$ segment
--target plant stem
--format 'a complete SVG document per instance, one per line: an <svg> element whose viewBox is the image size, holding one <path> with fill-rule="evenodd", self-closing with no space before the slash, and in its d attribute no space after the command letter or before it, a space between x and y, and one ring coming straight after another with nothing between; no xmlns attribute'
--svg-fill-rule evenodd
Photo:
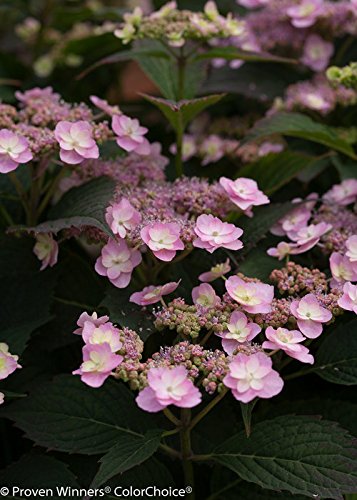
<svg viewBox="0 0 357 500"><path fill-rule="evenodd" d="M194 478L193 465L191 461L192 452L191 447L191 431L190 427L191 419L191 410L186 408L181 408L181 425L180 436L181 446L182 464L184 476L185 487L191 486L192 492L188 494L186 498L190 500L194 500L195 496L194 491Z"/></svg>
<svg viewBox="0 0 357 500"><path fill-rule="evenodd" d="M176 154L175 161L176 173L177 177L183 176L183 164L182 160L183 148L183 140L184 128L181 115L179 121L176 131ZM185 91L185 78L186 62L186 58L184 55L183 50L181 47L179 56L177 58L177 101L181 101L184 97Z"/></svg>
<svg viewBox="0 0 357 500"><path fill-rule="evenodd" d="M190 427L191 431L201 420L203 418L221 401L226 394L227 394L228 390L227 388L224 388L200 413L191 421Z"/></svg>
<svg viewBox="0 0 357 500"><path fill-rule="evenodd" d="M180 420L176 418L174 414L167 408L166 407L163 411L164 415L176 426L180 426L181 424Z"/></svg>

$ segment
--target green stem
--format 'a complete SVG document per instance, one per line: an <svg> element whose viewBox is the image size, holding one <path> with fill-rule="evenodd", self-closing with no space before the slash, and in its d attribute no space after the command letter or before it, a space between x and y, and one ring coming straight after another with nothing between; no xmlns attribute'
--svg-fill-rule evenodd
<svg viewBox="0 0 357 500"><path fill-rule="evenodd" d="M226 394L227 394L228 390L227 388L223 388L222 391L203 409L191 422L190 427L191 431L201 420L203 418L221 401Z"/></svg>
<svg viewBox="0 0 357 500"><path fill-rule="evenodd" d="M176 418L174 414L167 408L166 407L163 411L164 415L176 426L180 426L181 424L180 420Z"/></svg>
<svg viewBox="0 0 357 500"><path fill-rule="evenodd" d="M168 446L162 443L161 443L159 447L160 450L171 457L176 459L180 459L181 457L179 452Z"/></svg>
<svg viewBox="0 0 357 500"><path fill-rule="evenodd" d="M38 217L43 213L58 187L60 181L63 177L65 175L66 171L65 169L61 169L60 171L54 179L42 200L38 208L37 213L37 217Z"/></svg>
<svg viewBox="0 0 357 500"><path fill-rule="evenodd" d="M89 311L93 311L92 312L96 311L96 308L90 305L81 303L63 298L55 296L52 298L57 302L61 303Z"/></svg>
<svg viewBox="0 0 357 500"><path fill-rule="evenodd" d="M192 492L185 497L190 500L194 500L195 496L194 491L194 476L193 465L191 461L192 452L191 447L191 431L190 427L191 417L191 410L186 408L181 408L181 423L180 438L181 446L182 464L184 476L185 487L191 486Z"/></svg>
<svg viewBox="0 0 357 500"><path fill-rule="evenodd" d="M311 373L315 371L315 368L312 367L312 368L305 369L288 375L284 377L284 380L290 380L304 376Z"/></svg>
<svg viewBox="0 0 357 500"><path fill-rule="evenodd" d="M183 128L181 124L180 123L176 131L176 150L175 165L176 173L177 177L181 177L184 174L182 157L183 151Z"/></svg>
<svg viewBox="0 0 357 500"><path fill-rule="evenodd" d="M176 156L175 160L176 174L178 178L184 174L183 168L182 156L183 152L183 142L184 128L181 115L179 121L176 131ZM183 100L185 92L185 81L186 63L187 61L182 48L180 50L180 54L177 58L177 101Z"/></svg>
<svg viewBox="0 0 357 500"><path fill-rule="evenodd" d="M27 195L25 190L22 184L19 180L15 172L9 172L8 177L14 186L17 193L20 199L26 214L27 218L29 217L29 205Z"/></svg>

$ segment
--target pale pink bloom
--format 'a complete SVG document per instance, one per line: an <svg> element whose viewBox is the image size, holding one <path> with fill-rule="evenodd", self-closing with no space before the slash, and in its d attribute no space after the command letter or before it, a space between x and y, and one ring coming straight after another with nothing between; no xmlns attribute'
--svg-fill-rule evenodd
<svg viewBox="0 0 357 500"><path fill-rule="evenodd" d="M104 324L109 321L109 317L107 316L98 317L97 312L93 312L91 316L86 312L82 312L77 321L77 325L78 327L73 333L75 334L82 335L83 329L84 326L86 322L90 322L96 327L97 327Z"/></svg>
<svg viewBox="0 0 357 500"><path fill-rule="evenodd" d="M280 260L282 260L288 256L289 255L293 253L294 248L296 248L296 245L289 243L285 242L281 242L276 246L278 247L272 247L267 250L267 254Z"/></svg>
<svg viewBox="0 0 357 500"><path fill-rule="evenodd" d="M188 377L188 372L184 366L177 366L173 368L164 367L156 368L151 368L148 372L148 386L143 389L137 396L136 401L139 407L144 410L150 412L157 412L172 404L181 408L191 408L197 405L201 402L202 396L198 389Z"/></svg>
<svg viewBox="0 0 357 500"><path fill-rule="evenodd" d="M202 157L202 165L205 166L205 165L219 161L224 155L225 151L224 149L225 141L220 137L216 135L212 134L205 138L202 142L199 148L199 152Z"/></svg>
<svg viewBox="0 0 357 500"><path fill-rule="evenodd" d="M209 283L203 283L198 286L192 289L192 300L195 305L199 305L205 308L212 308L220 302L220 298L216 294L214 289Z"/></svg>
<svg viewBox="0 0 357 500"><path fill-rule="evenodd" d="M150 145L148 141L144 136L148 131L147 127L142 127L137 119L133 119L125 115L114 115L112 119L112 128L116 135L116 141L119 146L127 152L131 152L135 151L137 154L146 155L150 153Z"/></svg>
<svg viewBox="0 0 357 500"><path fill-rule="evenodd" d="M291 239L296 242L300 248L299 253L309 250L315 246L319 242L320 238L332 229L332 225L323 222L316 224L311 224L308 226L300 228L297 232L291 235Z"/></svg>
<svg viewBox="0 0 357 500"><path fill-rule="evenodd" d="M5 397L3 393L1 391L0 394L0 405L4 403L4 397Z"/></svg>
<svg viewBox="0 0 357 500"><path fill-rule="evenodd" d="M50 233L40 233L36 235L36 242L34 246L33 251L36 256L42 263L40 270L43 270L48 267L53 267L57 263L58 257L58 244Z"/></svg>
<svg viewBox="0 0 357 500"><path fill-rule="evenodd" d="M111 322L107 322L98 326L94 325L91 321L86 321L84 325L82 333L82 337L85 344L96 345L107 343L110 347L112 352L118 352L122 347L122 343L119 337L119 331Z"/></svg>
<svg viewBox="0 0 357 500"><path fill-rule="evenodd" d="M308 91L300 94L300 101L306 108L321 112L322 113L327 113L331 111L331 102L323 96L320 89Z"/></svg>
<svg viewBox="0 0 357 500"><path fill-rule="evenodd" d="M280 327L275 329L271 326L267 328L265 333L268 340L261 345L265 349L270 349L274 350L281 349L289 356L300 361L300 362L314 364L314 357L309 353L309 349L299 343L303 342L307 339L297 330L290 330Z"/></svg>
<svg viewBox="0 0 357 500"><path fill-rule="evenodd" d="M268 4L269 0L237 0L237 3L247 8L257 8Z"/></svg>
<svg viewBox="0 0 357 500"><path fill-rule="evenodd" d="M115 105L111 105L105 100L91 94L90 98L91 102L99 109L105 113L111 116L115 115L116 114L121 114L120 108L119 107Z"/></svg>
<svg viewBox="0 0 357 500"><path fill-rule="evenodd" d="M274 143L267 141L266 141L260 145L258 151L258 155L259 157L263 157L269 154L276 154L282 152L284 148L283 144L279 143Z"/></svg>
<svg viewBox="0 0 357 500"><path fill-rule="evenodd" d="M183 136L182 153L182 159L183 161L187 161L194 156L197 152L197 147L196 143L195 136L186 134ZM177 148L175 143L174 143L169 147L170 151L173 155L177 153Z"/></svg>
<svg viewBox="0 0 357 500"><path fill-rule="evenodd" d="M231 267L229 262L229 258L225 262L218 264L214 265L216 266L211 267L210 271L203 273L199 275L198 279L203 282L211 282L217 279L222 277L226 274L231 271Z"/></svg>
<svg viewBox="0 0 357 500"><path fill-rule="evenodd" d="M323 197L323 201L328 203L335 204L341 206L345 206L355 202L357 198L357 179L346 179L341 183L333 186Z"/></svg>
<svg viewBox="0 0 357 500"><path fill-rule="evenodd" d="M75 375L80 375L82 382L92 387L96 388L100 387L111 374L114 369L118 367L123 360L123 356L113 353L109 344L107 342L102 344L87 344L82 348L83 356L83 362L80 367L80 368L72 372Z"/></svg>
<svg viewBox="0 0 357 500"><path fill-rule="evenodd" d="M93 132L91 124L85 121L70 122L68 121L61 121L57 123L54 131L55 137L60 146L60 157L63 162L70 164L79 164L85 159L97 159L99 156L99 149L93 137Z"/></svg>
<svg viewBox="0 0 357 500"><path fill-rule="evenodd" d="M222 187L223 187L231 201L248 215L251 215L251 210L253 206L263 205L270 203L269 199L263 192L259 190L257 183L253 180L248 178L239 178L234 181L225 177L221 177L219 181Z"/></svg>
<svg viewBox="0 0 357 500"><path fill-rule="evenodd" d="M18 135L10 130L6 129L0 129L0 172L5 174L14 170L17 168L19 164L26 163L31 160L33 156L29 148L29 144L26 138Z"/></svg>
<svg viewBox="0 0 357 500"><path fill-rule="evenodd" d="M246 282L237 276L231 276L225 282L226 289L231 298L238 302L246 312L254 314L271 312L271 306L274 295L274 287L267 284L251 282Z"/></svg>
<svg viewBox="0 0 357 500"><path fill-rule="evenodd" d="M18 363L18 355L12 355L9 351L8 345L5 343L0 343L0 380L4 380L12 373L17 369L22 367Z"/></svg>
<svg viewBox="0 0 357 500"><path fill-rule="evenodd" d="M343 285L347 281L357 281L357 274L352 263L350 261L348 257L341 254L337 252L333 252L331 255L329 260L331 273L333 277L331 284L332 288L334 286L339 287Z"/></svg>
<svg viewBox="0 0 357 500"><path fill-rule="evenodd" d="M291 312L296 319L297 317L297 324L302 333L307 337L313 339L321 335L323 329L322 324L332 320L332 313L327 309L320 305L316 297L312 293L305 295L301 300L295 300L291 303L290 308Z"/></svg>
<svg viewBox="0 0 357 500"><path fill-rule="evenodd" d="M180 282L170 282L160 286L148 286L144 288L141 292L136 292L131 295L129 301L142 306L145 306L159 302L163 296L170 294L178 288Z"/></svg>
<svg viewBox="0 0 357 500"><path fill-rule="evenodd" d="M310 34L306 39L304 46L303 55L301 59L301 62L310 68L315 71L324 71L327 67L332 56L334 51L334 47L332 43L326 41L317 34Z"/></svg>
<svg viewBox="0 0 357 500"><path fill-rule="evenodd" d="M219 248L226 248L232 250L238 250L242 248L243 244L239 238L243 233L243 230L237 227L233 224L221 221L217 216L202 214L197 218L194 230L198 238L193 241L193 246L204 249L211 253L212 253Z"/></svg>
<svg viewBox="0 0 357 500"><path fill-rule="evenodd" d="M357 314L357 285L354 285L348 282L344 284L343 291L343 295L338 300L338 305L345 310L355 312L353 313Z"/></svg>
<svg viewBox="0 0 357 500"><path fill-rule="evenodd" d="M289 213L277 222L271 229L272 234L279 236L282 236L286 234L290 237L295 234L302 228L307 226L307 224L311 216L311 211L304 205L295 208L288 212Z"/></svg>
<svg viewBox="0 0 357 500"><path fill-rule="evenodd" d="M229 322L227 325L228 330L221 333L217 333L216 335L222 338L222 346L225 352L229 355L233 355L234 352L240 345L253 340L258 335L261 330L260 326L252 322L249 322L247 316L243 312L235 311L231 314Z"/></svg>
<svg viewBox="0 0 357 500"><path fill-rule="evenodd" d="M110 240L102 249L101 254L98 258L95 265L95 269L97 273L103 276L107 276L113 285L119 288L125 288L130 282L132 272L135 267L140 264L142 257L140 251L129 248L125 240L119 240L118 242L114 240Z"/></svg>
<svg viewBox="0 0 357 500"><path fill-rule="evenodd" d="M140 223L142 218L140 212L135 209L126 198L122 198L119 203L111 204L106 210L105 218L107 222L113 233L118 235L124 239L127 234L127 232L133 229Z"/></svg>
<svg viewBox="0 0 357 500"><path fill-rule="evenodd" d="M323 0L301 0L299 4L287 8L287 13L291 20L292 25L298 28L306 28L311 26L315 23L318 16L322 13L323 9Z"/></svg>
<svg viewBox="0 0 357 500"><path fill-rule="evenodd" d="M180 239L181 227L176 223L164 223L158 222L144 227L140 233L142 239L152 251L157 258L164 261L171 261L175 256L177 250L184 250L184 244Z"/></svg>
<svg viewBox="0 0 357 500"><path fill-rule="evenodd" d="M233 396L240 402L247 403L258 397L265 399L270 398L280 393L283 387L284 383L280 375L272 367L272 359L263 353L259 352L251 355L248 355L240 353L233 357L229 365L229 372L223 380L223 383L232 390Z"/></svg>
<svg viewBox="0 0 357 500"><path fill-rule="evenodd" d="M353 235L347 239L346 244L347 251L346 254L350 262L354 264L357 263L357 235Z"/></svg>

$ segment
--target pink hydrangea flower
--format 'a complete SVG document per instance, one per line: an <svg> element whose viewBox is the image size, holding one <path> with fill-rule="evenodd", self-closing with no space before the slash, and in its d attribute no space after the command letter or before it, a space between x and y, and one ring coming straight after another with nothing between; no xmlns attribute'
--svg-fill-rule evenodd
<svg viewBox="0 0 357 500"><path fill-rule="evenodd" d="M268 340L261 345L265 349L270 349L274 350L279 349L283 350L287 355L304 363L314 364L314 360L313 355L309 354L309 350L305 346L300 344L302 342L307 339L297 330L290 330L283 328L274 329L273 327L268 327L265 333Z"/></svg>
<svg viewBox="0 0 357 500"><path fill-rule="evenodd" d="M114 240L110 240L102 249L102 251L96 262L95 267L96 272L102 276L107 276L113 285L119 288L125 288L130 282L132 272L135 267L140 264L142 257L139 251L129 248L125 240L119 240L118 242Z"/></svg>
<svg viewBox="0 0 357 500"><path fill-rule="evenodd" d="M334 47L332 43L326 41L317 34L312 34L307 37L305 43L303 53L301 60L301 62L310 68L315 71L324 71L327 67L332 56L334 51Z"/></svg>
<svg viewBox="0 0 357 500"><path fill-rule="evenodd" d="M333 252L331 255L329 260L331 273L333 277L331 284L332 288L334 286L339 287L347 281L357 281L357 273L356 273L353 265L350 261L348 257L341 254L337 252Z"/></svg>
<svg viewBox="0 0 357 500"><path fill-rule="evenodd" d="M142 218L140 212L135 209L126 198L122 198L120 202L109 206L106 211L105 217L107 222L113 233L119 235L121 239L126 237L127 232L133 229L140 223Z"/></svg>
<svg viewBox="0 0 357 500"><path fill-rule="evenodd" d="M54 131L55 137L60 146L60 157L63 162L70 164L79 164L85 159L97 159L99 156L99 150L97 145L93 138L92 126L88 122L84 121L71 122L65 121L61 121L57 123Z"/></svg>
<svg viewBox="0 0 357 500"><path fill-rule="evenodd" d="M327 309L321 306L315 296L311 293L306 295L301 300L295 300L291 303L290 308L291 312L296 319L297 317L297 324L302 333L307 337L313 339L321 335L323 329L322 324L332 320L332 313Z"/></svg>
<svg viewBox="0 0 357 500"><path fill-rule="evenodd" d="M357 198L357 179L345 179L342 183L333 186L323 197L323 201L328 203L335 204L342 206L346 206L350 204L355 202Z"/></svg>
<svg viewBox="0 0 357 500"><path fill-rule="evenodd" d="M0 343L0 380L4 380L12 373L17 369L22 367L18 363L18 355L12 355L9 351L8 345L5 343Z"/></svg>
<svg viewBox="0 0 357 500"><path fill-rule="evenodd" d="M36 236L36 243L34 246L33 251L36 256L42 263L40 270L43 270L48 267L53 267L57 263L58 257L58 244L50 233L41 233Z"/></svg>
<svg viewBox="0 0 357 500"><path fill-rule="evenodd" d="M222 346L224 350L228 355L232 355L239 345L253 340L258 335L261 330L260 326L252 322L249 322L247 316L243 312L235 311L231 314L229 322L227 325L228 330L221 333L217 333L216 335L222 338Z"/></svg>
<svg viewBox="0 0 357 500"><path fill-rule="evenodd" d="M251 282L246 282L237 276L231 276L225 282L226 289L231 298L238 302L246 312L254 314L271 312L271 304L274 297L274 287L267 284Z"/></svg>
<svg viewBox="0 0 357 500"><path fill-rule="evenodd" d="M205 166L211 163L214 163L218 161L224 156L225 152L224 145L225 147L225 141L217 135L213 134L205 138L200 145L199 152L202 157L202 166Z"/></svg>
<svg viewBox="0 0 357 500"><path fill-rule="evenodd" d="M272 247L267 250L267 254L280 260L282 260L288 256L289 255L294 253L294 249L296 248L296 245L289 243L285 242L281 242L276 246L278 247Z"/></svg>
<svg viewBox="0 0 357 500"><path fill-rule="evenodd" d="M288 235L289 237L293 236L302 228L306 227L309 220L311 216L311 210L304 204L303 206L299 206L295 208L288 212L289 213L277 222L271 229L271 233L278 236Z"/></svg>
<svg viewBox="0 0 357 500"><path fill-rule="evenodd" d="M251 210L253 206L263 205L270 203L269 199L263 192L259 190L256 181L248 178L239 178L234 181L225 177L221 177L219 181L229 197L231 201L248 215L252 214Z"/></svg>
<svg viewBox="0 0 357 500"><path fill-rule="evenodd" d="M137 154L146 155L150 153L150 145L148 141L144 136L148 131L147 128L140 126L138 119L134 119L122 114L120 115L114 115L112 119L112 128L116 135L116 141L119 146L127 152L131 152L135 151Z"/></svg>
<svg viewBox="0 0 357 500"><path fill-rule="evenodd" d="M183 136L182 153L182 159L184 162L187 161L194 156L197 152L197 147L196 143L195 136L186 134ZM177 150L176 144L174 142L170 147L170 149L169 149L172 154L176 154Z"/></svg>
<svg viewBox="0 0 357 500"><path fill-rule="evenodd" d="M302 0L298 5L287 8L287 13L291 20L292 25L298 28L306 28L311 26L315 23L317 18L322 11L323 7L323 0Z"/></svg>
<svg viewBox="0 0 357 500"><path fill-rule="evenodd" d="M193 246L204 249L211 253L212 253L219 248L226 248L232 250L238 250L242 248L243 244L239 238L243 233L243 230L237 227L233 224L221 221L217 216L202 214L197 219L194 230L198 238L193 241Z"/></svg>
<svg viewBox="0 0 357 500"><path fill-rule="evenodd" d="M137 405L142 409L149 412L157 412L172 404L182 408L191 408L197 405L201 402L202 396L198 389L188 377L188 373L185 367L181 366L171 368L151 368L148 372L148 386L143 389L136 398Z"/></svg>
<svg viewBox="0 0 357 500"><path fill-rule="evenodd" d="M203 283L198 286L192 289L192 300L195 305L199 305L205 308L212 308L220 302L220 298L217 296L213 287L207 283Z"/></svg>
<svg viewBox="0 0 357 500"><path fill-rule="evenodd" d="M309 250L315 246L319 242L320 238L332 229L332 225L322 222L318 224L311 224L298 230L294 235L291 235L291 240L296 241L300 249L299 253Z"/></svg>
<svg viewBox="0 0 357 500"><path fill-rule="evenodd" d="M75 334L82 335L83 329L84 326L86 322L90 322L96 327L97 327L104 324L109 321L109 317L108 316L104 316L98 317L97 313L93 312L91 316L87 312L83 312L79 317L77 321L77 325L78 327L73 333Z"/></svg>
<svg viewBox="0 0 357 500"><path fill-rule="evenodd" d="M268 4L269 0L237 0L237 3L247 8L257 8L265 5Z"/></svg>
<svg viewBox="0 0 357 500"><path fill-rule="evenodd" d="M93 95L90 96L90 101L99 109L105 113L111 116L115 115L116 114L121 114L120 108L119 107L115 105L111 105L105 100Z"/></svg>
<svg viewBox="0 0 357 500"><path fill-rule="evenodd" d="M164 223L158 222L144 227L141 231L141 238L149 247L157 258L164 261L171 261L175 256L177 250L184 250L184 244L180 239L181 227L176 223Z"/></svg>
<svg viewBox="0 0 357 500"><path fill-rule="evenodd" d="M148 286L144 288L141 292L136 292L131 295L129 301L142 306L145 306L159 302L163 296L170 294L178 288L180 282L170 282L160 286Z"/></svg>
<svg viewBox="0 0 357 500"><path fill-rule="evenodd" d="M343 291L343 295L338 300L338 305L345 310L355 312L353 313L357 314L357 285L354 285L348 282L344 284Z"/></svg>
<svg viewBox="0 0 357 500"><path fill-rule="evenodd" d="M346 251L346 256L355 268L357 265L357 235L353 235L347 239L346 243L347 253ZM356 270L357 272L357 267Z"/></svg>
<svg viewBox="0 0 357 500"><path fill-rule="evenodd" d="M116 353L118 351L122 348L122 343L119 337L119 331L111 322L107 322L103 324L97 326L90 321L85 321L82 333L82 337L85 343L92 345L97 345L107 343L110 347L112 352Z"/></svg>
<svg viewBox="0 0 357 500"><path fill-rule="evenodd" d="M232 390L233 396L240 402L247 403L258 397L265 399L270 398L280 393L283 387L284 383L280 375L272 367L272 359L263 353L259 352L249 356L245 354L240 353L233 357L229 365L229 372L223 380L223 383Z"/></svg>
<svg viewBox="0 0 357 500"><path fill-rule="evenodd" d="M72 372L75 375L80 375L82 382L92 387L97 388L103 385L104 381L110 376L113 370L119 366L123 359L123 357L112 352L110 345L107 342L102 344L86 344L83 348L83 362L80 367L80 368Z"/></svg>
<svg viewBox="0 0 357 500"><path fill-rule="evenodd" d="M226 274L231 271L231 267L229 262L229 258L225 262L217 264L210 269L210 271L203 273L199 275L198 279L203 282L211 282L217 279L222 277Z"/></svg>
<svg viewBox="0 0 357 500"><path fill-rule="evenodd" d="M10 130L6 129L0 129L0 173L5 174L14 170L18 167L19 164L26 163L31 160L33 156L29 148L29 144L26 138L18 135Z"/></svg>

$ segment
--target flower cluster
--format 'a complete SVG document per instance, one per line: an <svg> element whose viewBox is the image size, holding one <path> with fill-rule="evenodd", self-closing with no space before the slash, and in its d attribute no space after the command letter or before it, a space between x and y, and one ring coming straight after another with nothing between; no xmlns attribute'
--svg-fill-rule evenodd
<svg viewBox="0 0 357 500"><path fill-rule="evenodd" d="M353 62L343 68L339 68L335 66L328 68L326 75L330 82L335 85L342 85L345 87L355 89L357 88L357 62Z"/></svg>
<svg viewBox="0 0 357 500"><path fill-rule="evenodd" d="M0 343L0 380L4 380L17 369L21 368L21 366L18 362L18 356L10 353L8 345L4 343ZM4 394L0 391L0 406L4 401Z"/></svg>
<svg viewBox="0 0 357 500"><path fill-rule="evenodd" d="M244 22L235 18L230 14L225 17L219 14L216 4L212 1L207 2L204 8L204 12L194 12L187 10L178 10L176 2L174 1L166 4L157 11L145 17L140 7L138 7L131 13L124 14L124 23L114 31L115 36L122 40L122 44L127 44L134 40L138 40L146 38L162 41L173 47L182 47L188 40L201 41L207 41L211 39L224 38L235 36L240 36L244 31Z"/></svg>

